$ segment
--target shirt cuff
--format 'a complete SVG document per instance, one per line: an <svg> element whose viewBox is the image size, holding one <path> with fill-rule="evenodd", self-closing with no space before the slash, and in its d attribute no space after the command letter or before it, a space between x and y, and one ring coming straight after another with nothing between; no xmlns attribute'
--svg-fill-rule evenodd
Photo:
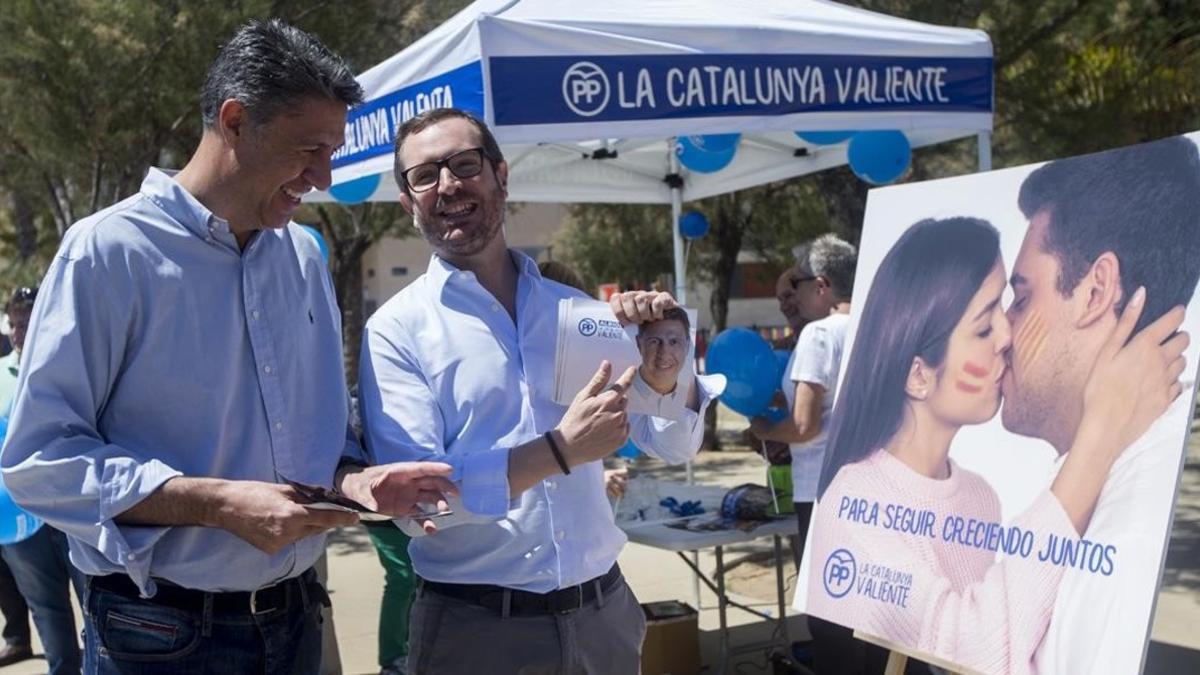
<svg viewBox="0 0 1200 675"><path fill-rule="evenodd" d="M471 513L479 516L500 517L507 515L510 506L508 472L510 448L499 448L468 455L458 458L456 472L461 479L461 498L464 508Z"/></svg>
<svg viewBox="0 0 1200 675"><path fill-rule="evenodd" d="M158 460L137 463L110 459L105 462L101 489L98 551L113 563L124 567L128 575L138 587L143 597L152 597L157 589L150 575L153 548L170 529L169 527L133 526L119 526L114 518L142 501L167 481L183 474Z"/></svg>

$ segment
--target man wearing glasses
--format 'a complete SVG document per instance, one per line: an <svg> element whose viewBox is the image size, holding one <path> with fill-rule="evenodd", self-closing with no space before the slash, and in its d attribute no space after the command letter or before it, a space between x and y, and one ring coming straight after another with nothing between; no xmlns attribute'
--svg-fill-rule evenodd
<svg viewBox="0 0 1200 675"><path fill-rule="evenodd" d="M636 369L614 374L605 362L569 407L553 403L558 301L583 293L543 278L533 260L507 247L503 231L508 170L494 137L482 122L461 111L438 108L407 121L397 133L395 162L402 204L434 251L427 273L382 306L367 323L359 382L367 450L376 463L435 458L453 465L462 496L454 514L440 520L437 535L414 538L409 550L416 572L425 581L413 606L408 667L411 673L637 672L645 626L643 614L615 563L626 537L613 524L599 460L631 438L643 451L674 463L686 461L697 452L703 434L702 413L712 394L705 383L694 378L686 385L697 393L678 421L626 414L627 397ZM619 321L640 324L662 319L676 303L668 294L638 291L615 295L610 303ZM650 375L665 391L667 378Z"/></svg>

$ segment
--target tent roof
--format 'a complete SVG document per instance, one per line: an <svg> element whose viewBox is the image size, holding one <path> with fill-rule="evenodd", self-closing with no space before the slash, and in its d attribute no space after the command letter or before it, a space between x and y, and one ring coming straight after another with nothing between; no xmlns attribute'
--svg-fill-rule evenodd
<svg viewBox="0 0 1200 675"><path fill-rule="evenodd" d="M748 4L723 0L616 0L577 2L558 0L479 0L402 51L359 76L369 100L347 125L348 148L335 160L334 183L387 172L372 200L396 199L398 191L391 177L391 138L404 117L445 102L481 113L495 132L510 164L510 199L521 201L604 201L669 203L671 190L661 181L668 171L668 139L677 135L740 132L744 135L733 163L715 175L683 171L685 201L845 164L845 145L815 146L796 137L790 130L903 129L915 147L987 131L991 125L991 44L982 31L928 25L817 0L760 0ZM971 105L885 105L872 98L852 100L851 79L841 80L837 68L868 68L883 78L888 68L920 69L961 64L970 71L959 82ZM799 105L802 94L785 106L748 105L758 76L758 98L762 99L763 82L791 86L776 73L813 66L825 74L823 98L842 97L839 105ZM582 62L592 65L588 76L605 80L604 110L577 115L568 98L570 71ZM702 80L701 106L681 104L686 88ZM364 143L361 121L374 107L377 124ZM654 100L634 100L640 77L645 77ZM616 150L616 158L591 159L593 150Z"/></svg>

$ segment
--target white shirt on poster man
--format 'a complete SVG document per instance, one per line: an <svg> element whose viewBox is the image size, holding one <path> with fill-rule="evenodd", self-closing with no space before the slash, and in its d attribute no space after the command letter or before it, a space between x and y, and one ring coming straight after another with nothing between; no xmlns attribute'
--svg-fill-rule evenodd
<svg viewBox="0 0 1200 675"><path fill-rule="evenodd" d="M792 461L793 501L799 503L816 501L819 478L827 442L830 417L836 396L836 386L850 319L848 314L837 313L806 325L802 330L787 365L781 386L787 401L789 411L794 408L797 383L805 382L821 386L826 391L822 398L821 429L817 436L806 442L789 444Z"/></svg>
<svg viewBox="0 0 1200 675"><path fill-rule="evenodd" d="M1067 570L1061 583L1047 632L1035 654L1036 672L1042 675L1085 673L1096 675L1140 672L1150 625L1151 615L1165 556L1172 505L1175 496L1192 406L1192 398L1182 394L1145 434L1126 449L1112 466L1083 539L1101 546L1116 546L1111 576L1074 567ZM1192 383L1184 383L1184 392L1192 391Z"/></svg>

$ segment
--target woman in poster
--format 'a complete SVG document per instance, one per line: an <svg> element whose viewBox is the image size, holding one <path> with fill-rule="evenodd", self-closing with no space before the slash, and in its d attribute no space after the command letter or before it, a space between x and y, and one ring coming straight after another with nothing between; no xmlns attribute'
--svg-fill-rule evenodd
<svg viewBox="0 0 1200 675"><path fill-rule="evenodd" d="M1070 454L1052 486L1010 525L1002 525L998 496L982 477L959 467L948 455L952 440L962 426L987 422L1000 410L1000 385L1010 350L1039 349L1036 339L1012 335L1000 301L1007 279L995 228L979 219L924 220L907 230L884 258L871 285L840 392L820 483L808 612L915 650L989 673L1031 673L1031 658L1046 629L1064 567L1039 561L1034 545L1052 536L1076 540L1084 531L1108 471L1128 441L1138 437L1178 394L1184 337L1167 339L1182 323L1182 308L1171 311L1126 344L1144 304L1144 291L1134 293L1111 340L1090 376L1083 419ZM1157 388L1152 396L1126 385L1128 372L1140 372Z"/></svg>

